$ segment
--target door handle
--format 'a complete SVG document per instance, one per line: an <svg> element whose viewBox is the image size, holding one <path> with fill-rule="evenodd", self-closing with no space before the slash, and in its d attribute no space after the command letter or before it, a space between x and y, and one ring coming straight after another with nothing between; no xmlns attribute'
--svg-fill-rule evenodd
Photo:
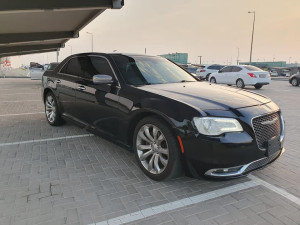
<svg viewBox="0 0 300 225"><path fill-rule="evenodd" d="M62 82L60 80L56 80L56 83L59 84Z"/></svg>
<svg viewBox="0 0 300 225"><path fill-rule="evenodd" d="M78 90L86 90L86 88L85 87L80 85L80 86L77 87Z"/></svg>

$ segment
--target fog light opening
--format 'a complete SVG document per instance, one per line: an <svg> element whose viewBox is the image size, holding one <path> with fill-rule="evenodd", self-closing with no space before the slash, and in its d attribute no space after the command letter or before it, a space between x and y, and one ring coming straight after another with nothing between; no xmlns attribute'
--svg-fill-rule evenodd
<svg viewBox="0 0 300 225"><path fill-rule="evenodd" d="M214 171L215 174L219 174L230 173L234 173L239 171L242 167L243 166L237 166L239 167L226 168L218 169Z"/></svg>

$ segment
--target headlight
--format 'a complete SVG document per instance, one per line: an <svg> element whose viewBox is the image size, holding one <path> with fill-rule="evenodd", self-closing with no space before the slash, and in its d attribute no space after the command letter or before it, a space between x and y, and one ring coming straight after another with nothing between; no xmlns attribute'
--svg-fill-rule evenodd
<svg viewBox="0 0 300 225"><path fill-rule="evenodd" d="M193 120L195 125L199 132L200 133L206 135L219 135L224 133L233 132L242 132L243 130L242 126L240 124L236 119L230 118L226 118L208 117L205 117L201 118L194 118Z"/></svg>

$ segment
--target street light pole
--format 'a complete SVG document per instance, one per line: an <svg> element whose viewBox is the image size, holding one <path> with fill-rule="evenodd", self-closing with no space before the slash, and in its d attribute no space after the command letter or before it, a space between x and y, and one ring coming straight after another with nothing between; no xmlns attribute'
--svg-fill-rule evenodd
<svg viewBox="0 0 300 225"><path fill-rule="evenodd" d="M86 33L91 35L91 41L92 51L93 53L93 33L90 32L86 32Z"/></svg>
<svg viewBox="0 0 300 225"><path fill-rule="evenodd" d="M256 13L255 15L255 11L250 11L247 13L253 13L254 15L253 23L252 36L251 44L250 59L250 65L252 62L252 56L253 42L254 35L255 21L256 18L255 17Z"/></svg>
<svg viewBox="0 0 300 225"><path fill-rule="evenodd" d="M200 59L200 66L202 62L202 56L198 56Z"/></svg>
<svg viewBox="0 0 300 225"><path fill-rule="evenodd" d="M238 49L237 60L237 65L239 65L239 48L236 49Z"/></svg>

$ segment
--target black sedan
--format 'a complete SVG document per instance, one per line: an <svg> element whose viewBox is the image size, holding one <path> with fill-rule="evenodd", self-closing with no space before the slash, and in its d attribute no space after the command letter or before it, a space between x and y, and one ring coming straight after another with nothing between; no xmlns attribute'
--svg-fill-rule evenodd
<svg viewBox="0 0 300 225"><path fill-rule="evenodd" d="M300 74L299 73L292 75L289 79L289 83L293 85L294 86L299 86L300 82Z"/></svg>
<svg viewBox="0 0 300 225"><path fill-rule="evenodd" d="M175 64L161 57L138 55L86 53L70 56L52 71L46 71L43 77L43 100L45 104L45 114L50 125L56 126L62 124L64 118L79 124L100 135L133 150L140 168L152 179L161 180L178 176L183 171L188 175L196 177L204 175L210 177L238 177L269 164L278 158L283 153L284 124L279 107L268 98L251 92L197 81L194 77Z"/></svg>

